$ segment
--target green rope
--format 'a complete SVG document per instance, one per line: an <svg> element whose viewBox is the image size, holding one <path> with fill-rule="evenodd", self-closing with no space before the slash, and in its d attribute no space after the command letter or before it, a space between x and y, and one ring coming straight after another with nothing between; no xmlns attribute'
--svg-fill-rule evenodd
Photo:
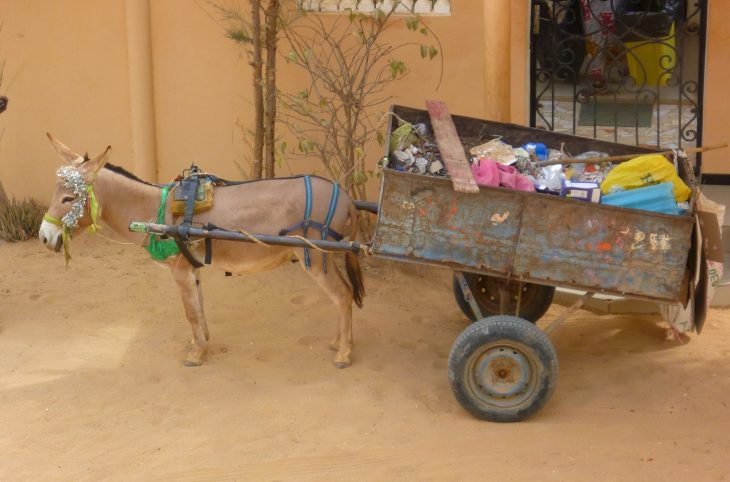
<svg viewBox="0 0 730 482"><path fill-rule="evenodd" d="M158 234L150 234L149 243L145 248L150 254L153 259L157 261L162 261L171 256L177 255L180 251L175 241L171 239L161 240ZM157 222L159 224L165 224L165 213L167 197L170 190L169 185L162 188L160 207L158 211Z"/></svg>

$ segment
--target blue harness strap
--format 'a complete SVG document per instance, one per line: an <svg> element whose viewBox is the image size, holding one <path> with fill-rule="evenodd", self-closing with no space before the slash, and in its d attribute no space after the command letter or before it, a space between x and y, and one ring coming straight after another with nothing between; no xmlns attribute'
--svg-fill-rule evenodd
<svg viewBox="0 0 730 482"><path fill-rule="evenodd" d="M312 193L311 180L310 176L304 176L305 188L305 208L303 226L303 236L306 237L308 229L310 224L310 220L312 205ZM308 270L311 265L311 261L310 257L309 248L304 248L304 260L305 266Z"/></svg>
<svg viewBox="0 0 730 482"><path fill-rule="evenodd" d="M325 221L321 224L311 220L312 205L313 201L312 196L312 188L310 176L303 176L305 184L305 205L304 220L289 228L283 229L279 232L279 236L285 236L289 233L298 229L302 229L305 238L310 227L320 230L321 239L325 240L329 237L339 241L344 237L329 227L333 219L337 208L337 204L339 197L340 189L337 183L333 183L332 193L328 210ZM310 248L304 247L304 264L308 270L311 266ZM326 253L323 253L323 269L326 273Z"/></svg>
<svg viewBox="0 0 730 482"><path fill-rule="evenodd" d="M302 221L288 228L283 229L279 231L279 236L285 236L294 231L303 228L305 223ZM327 236L337 241L344 239L344 236L336 231L329 227L327 230ZM315 229L321 230L325 226L317 221L310 220L309 226Z"/></svg>
<svg viewBox="0 0 730 482"><path fill-rule="evenodd" d="M332 193L329 208L324 223L321 228L321 239L324 240L327 238L329 231L329 226L334 216L336 210L339 193L339 187L337 183L333 181L332 186ZM326 274L327 268L327 256L324 252L322 256L323 264L323 270Z"/></svg>

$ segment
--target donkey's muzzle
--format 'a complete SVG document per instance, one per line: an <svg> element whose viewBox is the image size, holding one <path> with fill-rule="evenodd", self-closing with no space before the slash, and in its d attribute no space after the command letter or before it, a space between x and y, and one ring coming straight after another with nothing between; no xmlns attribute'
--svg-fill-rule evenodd
<svg viewBox="0 0 730 482"><path fill-rule="evenodd" d="M54 248L54 250L56 253L60 252L61 249L63 245L63 240L61 235L57 236L56 241Z"/></svg>
<svg viewBox="0 0 730 482"><path fill-rule="evenodd" d="M63 245L62 233L59 227L45 220L44 219L39 229L39 239L47 249L59 252Z"/></svg>

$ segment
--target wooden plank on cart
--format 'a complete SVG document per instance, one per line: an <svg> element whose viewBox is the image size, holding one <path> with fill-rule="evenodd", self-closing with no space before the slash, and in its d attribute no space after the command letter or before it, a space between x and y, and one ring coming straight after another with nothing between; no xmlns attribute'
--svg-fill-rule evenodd
<svg viewBox="0 0 730 482"><path fill-rule="evenodd" d="M439 149L443 160L453 184L454 190L458 192L471 193L479 193L479 188L474 179L465 152L458 135L453 121L445 103L441 101L427 100L426 104Z"/></svg>

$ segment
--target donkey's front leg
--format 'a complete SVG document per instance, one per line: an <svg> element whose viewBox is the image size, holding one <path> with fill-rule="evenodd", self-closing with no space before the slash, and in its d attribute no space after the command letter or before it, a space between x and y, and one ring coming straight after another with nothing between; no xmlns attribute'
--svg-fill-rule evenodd
<svg viewBox="0 0 730 482"><path fill-rule="evenodd" d="M174 279L178 286L181 295L185 310L186 316L191 325L193 335L192 342L192 346L188 352L184 361L185 366L197 366L202 365L207 346L207 326L202 307L202 295L198 288L199 281L194 268L184 261L171 266L171 271Z"/></svg>

